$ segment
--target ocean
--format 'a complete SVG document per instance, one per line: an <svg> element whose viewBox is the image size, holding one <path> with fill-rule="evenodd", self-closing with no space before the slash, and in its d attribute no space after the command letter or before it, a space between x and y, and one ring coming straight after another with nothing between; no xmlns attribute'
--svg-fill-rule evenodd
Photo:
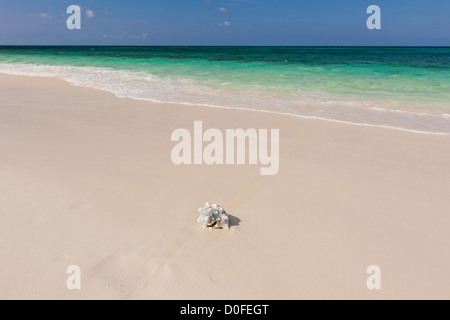
<svg viewBox="0 0 450 320"><path fill-rule="evenodd" d="M220 107L250 109L366 125L382 126L427 133L450 134L450 47L198 47L104 47L94 46L20 47L2 46L0 50L0 73L17 75L59 77L74 85L95 88L113 93L117 96L161 102L192 104Z"/></svg>

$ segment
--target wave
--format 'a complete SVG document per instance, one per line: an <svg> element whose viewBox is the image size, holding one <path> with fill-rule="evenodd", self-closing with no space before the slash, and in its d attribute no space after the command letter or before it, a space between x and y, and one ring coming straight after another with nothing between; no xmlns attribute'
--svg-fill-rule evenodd
<svg viewBox="0 0 450 320"><path fill-rule="evenodd" d="M302 117L329 120L364 125L388 127L416 132L450 135L450 120L447 113L439 112L427 112L411 109L398 107L406 103L401 101L389 102L384 101L378 102L362 99L336 97L325 93L312 95L305 93L288 93L272 92L268 90L233 89L202 85L195 80L186 78L178 79L158 77L148 72L141 72L100 67L59 66L19 63L0 63L0 73L12 75L46 77L59 77L76 86L92 88L112 93L118 97L165 103L177 103L229 108L235 108L288 114Z"/></svg>

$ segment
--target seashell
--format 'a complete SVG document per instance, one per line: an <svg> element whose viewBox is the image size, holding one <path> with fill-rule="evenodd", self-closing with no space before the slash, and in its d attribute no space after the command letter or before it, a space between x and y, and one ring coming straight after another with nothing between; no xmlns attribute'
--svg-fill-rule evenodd
<svg viewBox="0 0 450 320"><path fill-rule="evenodd" d="M199 208L198 211L200 215L196 222L202 224L203 228L216 229L229 229L229 217L225 210L219 205L206 203L204 208Z"/></svg>

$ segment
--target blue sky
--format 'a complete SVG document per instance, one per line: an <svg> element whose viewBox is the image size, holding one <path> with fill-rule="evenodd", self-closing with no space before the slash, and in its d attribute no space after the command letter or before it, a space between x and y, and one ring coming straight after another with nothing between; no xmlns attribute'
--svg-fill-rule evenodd
<svg viewBox="0 0 450 320"><path fill-rule="evenodd" d="M0 0L0 45L205 45L387 45L450 46L450 0L244 0L38 0ZM69 15L65 13L68 6L73 4L82 6L82 30L67 30L65 21ZM382 29L369 31L366 26L367 17L366 10L371 3L380 6L382 13Z"/></svg>

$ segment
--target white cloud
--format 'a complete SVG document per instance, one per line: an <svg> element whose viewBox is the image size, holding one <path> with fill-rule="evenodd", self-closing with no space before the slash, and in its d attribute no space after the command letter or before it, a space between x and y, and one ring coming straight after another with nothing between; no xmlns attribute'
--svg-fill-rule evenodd
<svg viewBox="0 0 450 320"><path fill-rule="evenodd" d="M228 21L224 21L223 23L218 25L218 27L229 27L231 24L232 23Z"/></svg>
<svg viewBox="0 0 450 320"><path fill-rule="evenodd" d="M149 33L147 32L140 34L130 34L126 31L125 31L120 34L103 34L102 37L104 39L132 39L136 40L143 39L141 40L148 38Z"/></svg>
<svg viewBox="0 0 450 320"><path fill-rule="evenodd" d="M86 11L86 17L89 18L94 18L95 15L93 11L88 9Z"/></svg>
<svg viewBox="0 0 450 320"><path fill-rule="evenodd" d="M228 13L228 10L227 9L223 7L219 7L219 11L221 11L223 13Z"/></svg>
<svg viewBox="0 0 450 320"><path fill-rule="evenodd" d="M29 16L34 16L47 19L52 17L51 16L51 15L47 13L36 13L34 14L29 14Z"/></svg>

